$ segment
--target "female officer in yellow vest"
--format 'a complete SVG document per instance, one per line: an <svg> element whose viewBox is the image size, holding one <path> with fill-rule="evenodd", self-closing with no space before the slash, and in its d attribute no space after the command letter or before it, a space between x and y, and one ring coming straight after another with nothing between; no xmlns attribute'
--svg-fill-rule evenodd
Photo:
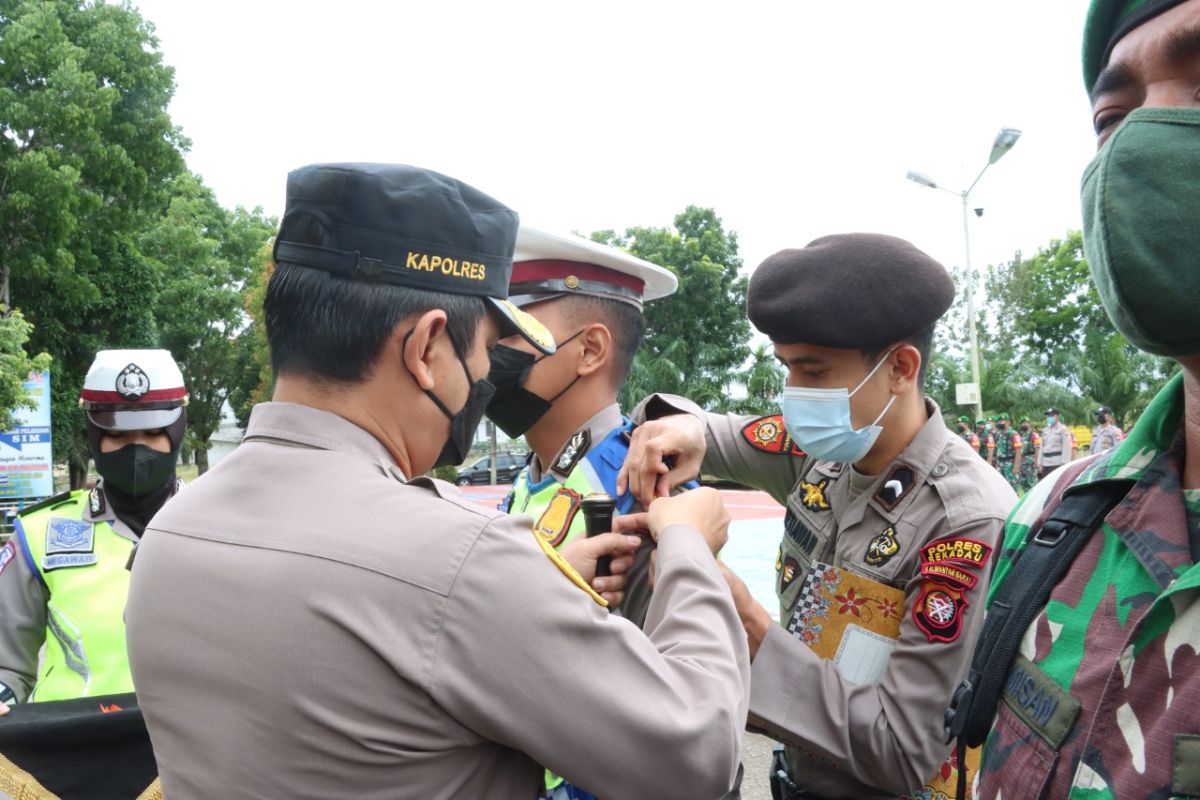
<svg viewBox="0 0 1200 800"><path fill-rule="evenodd" d="M186 426L187 393L177 364L166 350L107 350L98 352L85 380L80 402L86 413L87 439L100 478L94 489L62 493L19 513L14 535L0 551L0 711L7 712L5 703L55 700L133 691L126 652L123 616L133 553L148 521L180 487L174 471ZM39 668L38 655L44 642L47 646Z"/></svg>

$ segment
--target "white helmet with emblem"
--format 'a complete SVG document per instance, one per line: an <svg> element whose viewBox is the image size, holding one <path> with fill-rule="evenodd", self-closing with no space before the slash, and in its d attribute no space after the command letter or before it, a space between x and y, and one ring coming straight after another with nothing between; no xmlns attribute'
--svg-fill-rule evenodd
<svg viewBox="0 0 1200 800"><path fill-rule="evenodd" d="M120 431L166 429L180 418L188 397L181 371L169 351L162 349L120 349L98 351L86 376L80 398L80 406L84 408L91 423L104 430Z"/></svg>

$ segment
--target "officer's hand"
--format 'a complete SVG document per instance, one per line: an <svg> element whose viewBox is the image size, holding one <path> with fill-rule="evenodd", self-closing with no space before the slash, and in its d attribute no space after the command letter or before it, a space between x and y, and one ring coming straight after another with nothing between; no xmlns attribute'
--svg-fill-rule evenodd
<svg viewBox="0 0 1200 800"><path fill-rule="evenodd" d="M753 659L772 623L769 613L751 594L745 582L739 577L724 563L718 562L719 567L730 588L736 610L746 632L751 660Z"/></svg>
<svg viewBox="0 0 1200 800"><path fill-rule="evenodd" d="M633 430L626 459L618 475L616 490L621 495L628 489L643 506L648 507L655 497L666 497L681 484L699 475L705 451L705 431L703 421L689 414L675 414L642 424ZM668 459L672 459L673 466L668 465Z"/></svg>
<svg viewBox="0 0 1200 800"><path fill-rule="evenodd" d="M657 498L649 507L647 514L650 533L656 541L664 530L671 525L683 525L699 530L715 556L727 542L730 517L717 490L710 488L701 488L674 496Z"/></svg>
<svg viewBox="0 0 1200 800"><path fill-rule="evenodd" d="M9 706L2 702L0 702L0 716L8 715L9 711Z"/></svg>
<svg viewBox="0 0 1200 800"><path fill-rule="evenodd" d="M628 578L627 574L634 561L634 552L643 544L641 536L618 533L606 533L595 536L576 538L563 547L559 554L612 606L617 606L622 602ZM595 576L598 559L605 556L611 557L610 568L611 575L606 576Z"/></svg>

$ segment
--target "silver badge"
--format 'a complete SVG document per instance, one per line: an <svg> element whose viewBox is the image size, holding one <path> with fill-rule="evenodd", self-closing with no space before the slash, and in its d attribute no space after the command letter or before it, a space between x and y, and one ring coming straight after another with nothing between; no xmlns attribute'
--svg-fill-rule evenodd
<svg viewBox="0 0 1200 800"><path fill-rule="evenodd" d="M149 392L150 388L149 378L141 368L135 364L131 363L124 368L117 378L115 384L115 389L122 398L131 401L139 400Z"/></svg>

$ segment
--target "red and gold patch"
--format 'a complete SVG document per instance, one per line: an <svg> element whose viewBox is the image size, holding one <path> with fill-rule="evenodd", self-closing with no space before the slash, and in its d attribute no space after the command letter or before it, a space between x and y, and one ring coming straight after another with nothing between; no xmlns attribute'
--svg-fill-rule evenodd
<svg viewBox="0 0 1200 800"><path fill-rule="evenodd" d="M581 506L582 497L579 493L563 486L552 499L534 526L534 530L553 547L559 546L565 539L570 530L571 525Z"/></svg>
<svg viewBox="0 0 1200 800"><path fill-rule="evenodd" d="M784 425L782 415L773 415L755 419L745 425L742 430L742 435L749 444L755 448L764 452L783 455L804 456L803 450L796 446Z"/></svg>
<svg viewBox="0 0 1200 800"><path fill-rule="evenodd" d="M922 549L922 563L958 563L981 568L986 562L992 551L991 546L973 539L962 537L948 537L928 543Z"/></svg>
<svg viewBox="0 0 1200 800"><path fill-rule="evenodd" d="M913 607L913 617L915 623L931 642L953 642L962 634L962 618L969 604L965 597L964 590L936 580L927 580L922 583L919 595Z"/></svg>
<svg viewBox="0 0 1200 800"><path fill-rule="evenodd" d="M978 581L977 576L972 573L951 564L931 563L926 562L921 565L920 572L924 577L940 580L953 586L958 586L965 590L973 589Z"/></svg>

